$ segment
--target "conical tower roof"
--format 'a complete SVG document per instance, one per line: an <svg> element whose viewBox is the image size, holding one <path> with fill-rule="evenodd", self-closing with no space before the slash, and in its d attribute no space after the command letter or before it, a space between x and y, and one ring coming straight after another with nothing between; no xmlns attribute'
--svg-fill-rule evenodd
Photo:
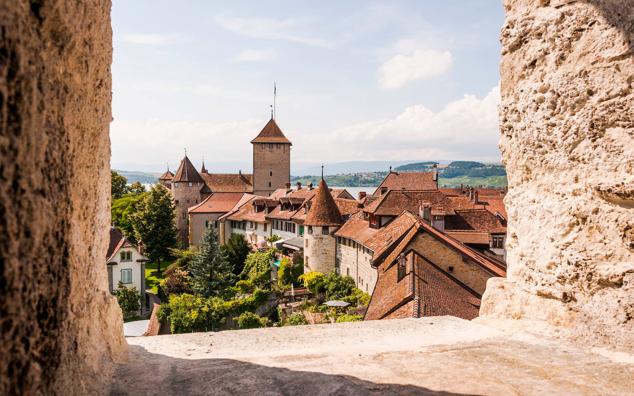
<svg viewBox="0 0 634 396"><path fill-rule="evenodd" d="M343 220L339 210L335 202L325 181L322 179L320 182L315 195L311 202L311 206L304 222L305 225L310 226L339 226L343 224Z"/></svg>
<svg viewBox="0 0 634 396"><path fill-rule="evenodd" d="M174 176L172 180L174 182L191 182L204 183L204 181L187 156L185 156L181 161L180 165Z"/></svg>
<svg viewBox="0 0 634 396"><path fill-rule="evenodd" d="M201 173L208 173L208 172L206 168L204 163L204 159L203 158L201 170L200 174Z"/></svg>
<svg viewBox="0 0 634 396"><path fill-rule="evenodd" d="M293 144L286 137L281 130L273 118L272 117L255 139L252 140L251 143L272 143Z"/></svg>
<svg viewBox="0 0 634 396"><path fill-rule="evenodd" d="M172 180L174 176L174 175L169 169L159 177L159 180L163 180L167 181L168 180Z"/></svg>

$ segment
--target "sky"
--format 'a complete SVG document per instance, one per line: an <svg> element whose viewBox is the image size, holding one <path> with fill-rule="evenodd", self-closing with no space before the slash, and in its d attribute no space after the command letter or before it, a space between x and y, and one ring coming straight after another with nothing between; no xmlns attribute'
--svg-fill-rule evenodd
<svg viewBox="0 0 634 396"><path fill-rule="evenodd" d="M185 151L198 167L203 157L211 172L251 170L251 141L268 121L276 82L276 121L293 144L292 165L359 161L460 160L499 161L497 108L499 101L499 33L503 20L503 8L499 0L399 0L385 1L331 0L309 1L212 1L114 0L112 12L113 34L113 121L111 125L112 168L128 170L163 171L167 163L174 170Z"/></svg>

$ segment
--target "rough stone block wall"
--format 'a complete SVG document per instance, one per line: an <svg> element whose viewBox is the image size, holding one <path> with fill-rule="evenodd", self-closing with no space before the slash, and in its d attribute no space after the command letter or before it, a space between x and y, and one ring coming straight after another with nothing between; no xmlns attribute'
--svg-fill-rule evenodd
<svg viewBox="0 0 634 396"><path fill-rule="evenodd" d="M276 188L285 188L286 184L290 182L290 156L291 146L287 144L281 144L255 143L253 146L253 172L254 194L262 196L269 196ZM269 188L269 182L272 184Z"/></svg>
<svg viewBox="0 0 634 396"><path fill-rule="evenodd" d="M490 281L482 304L481 315L502 317L542 319L569 328L572 335L590 343L606 344L623 349L634 350L634 0L549 1L545 0L505 0L504 5L507 17L502 29L501 94L502 100L500 110L501 136L500 144L509 179L509 191L505 200L509 215L507 251L508 279Z"/></svg>
<svg viewBox="0 0 634 396"><path fill-rule="evenodd" d="M122 333L121 312L114 298L109 294L105 260L110 212L110 155L108 131L110 121L111 83L110 69L112 50L109 0L80 1L60 0L36 1L13 0L0 2L0 236L0 357L0 394L101 394L113 370L114 360L125 355L126 345Z"/></svg>
<svg viewBox="0 0 634 396"><path fill-rule="evenodd" d="M304 235L305 240L304 257L304 272L317 271L325 274L335 270L336 239L331 235L323 235L321 232L321 227L313 227L313 235L306 233ZM332 227L330 227L331 233L334 233L336 229Z"/></svg>
<svg viewBox="0 0 634 396"><path fill-rule="evenodd" d="M176 227L178 231L178 240L186 247L189 243L189 235L188 212L189 208L196 205L201 202L202 198L200 192L202 185L201 183L194 183L190 188L187 182L180 182L178 183L173 183L172 192L175 202Z"/></svg>

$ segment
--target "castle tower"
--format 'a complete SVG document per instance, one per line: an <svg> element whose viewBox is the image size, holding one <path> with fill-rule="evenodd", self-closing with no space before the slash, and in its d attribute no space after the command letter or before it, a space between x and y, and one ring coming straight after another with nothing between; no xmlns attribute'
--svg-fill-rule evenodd
<svg viewBox="0 0 634 396"><path fill-rule="evenodd" d="M181 161L179 167L171 181L171 189L176 208L176 225L178 232L178 239L186 246L188 243L188 208L200 203L202 199L201 190L206 186L204 180L186 155Z"/></svg>
<svg viewBox="0 0 634 396"><path fill-rule="evenodd" d="M174 176L174 175L170 170L168 165L166 172L162 174L159 178L159 183L166 187L167 189L171 189L171 182Z"/></svg>
<svg viewBox="0 0 634 396"><path fill-rule="evenodd" d="M285 188L286 184L290 182L290 152L292 144L285 136L272 117L256 138L251 141L253 148L253 191L255 195L268 196L278 188Z"/></svg>
<svg viewBox="0 0 634 396"><path fill-rule="evenodd" d="M343 219L327 185L323 179L320 182L316 193L314 197L310 202L310 208L304 222L306 229L304 236L304 272L317 271L324 273L329 273L335 269L336 246L336 239L334 234L343 223Z"/></svg>

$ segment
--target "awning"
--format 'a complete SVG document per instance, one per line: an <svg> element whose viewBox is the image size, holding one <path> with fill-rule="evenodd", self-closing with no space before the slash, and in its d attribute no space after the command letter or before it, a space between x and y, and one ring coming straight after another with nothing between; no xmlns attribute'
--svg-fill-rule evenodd
<svg viewBox="0 0 634 396"><path fill-rule="evenodd" d="M275 244L289 249L298 251L303 249L304 244L304 240L303 237L295 237L280 241Z"/></svg>

